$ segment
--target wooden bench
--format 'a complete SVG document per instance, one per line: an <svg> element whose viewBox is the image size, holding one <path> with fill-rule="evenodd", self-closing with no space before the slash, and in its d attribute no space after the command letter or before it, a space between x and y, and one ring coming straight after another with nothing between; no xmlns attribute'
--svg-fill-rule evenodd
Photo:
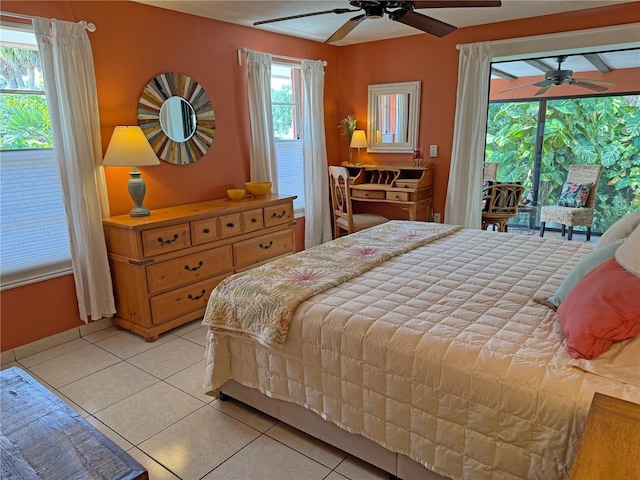
<svg viewBox="0 0 640 480"><path fill-rule="evenodd" d="M0 431L2 478L7 480L31 478L49 479L94 478L114 480L148 480L148 473L143 467L113 442L93 427L76 412L20 368L12 367L0 372L0 412Z"/></svg>

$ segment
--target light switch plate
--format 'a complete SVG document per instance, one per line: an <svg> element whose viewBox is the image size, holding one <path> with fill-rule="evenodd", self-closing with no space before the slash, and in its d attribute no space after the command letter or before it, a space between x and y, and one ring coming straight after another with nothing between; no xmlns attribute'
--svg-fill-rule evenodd
<svg viewBox="0 0 640 480"><path fill-rule="evenodd" d="M437 157L438 153L438 146L436 145L430 145L429 152L429 156L433 158L433 157Z"/></svg>

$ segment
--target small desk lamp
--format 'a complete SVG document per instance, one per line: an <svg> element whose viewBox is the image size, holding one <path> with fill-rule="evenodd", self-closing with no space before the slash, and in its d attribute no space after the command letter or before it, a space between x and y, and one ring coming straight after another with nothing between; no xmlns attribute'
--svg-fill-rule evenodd
<svg viewBox="0 0 640 480"><path fill-rule="evenodd" d="M141 172L137 171L136 166L147 166L160 164L160 162L140 127L136 126L116 126L103 160L103 166L132 166L133 170L129 173L128 190L135 206L130 212L130 216L139 217L151 215L149 211L142 203L146 192L145 181L141 177Z"/></svg>
<svg viewBox="0 0 640 480"><path fill-rule="evenodd" d="M364 130L355 130L353 133L350 145L350 148L358 148L358 156L356 165L361 165L360 156L360 148L364 148L368 146L366 136Z"/></svg>

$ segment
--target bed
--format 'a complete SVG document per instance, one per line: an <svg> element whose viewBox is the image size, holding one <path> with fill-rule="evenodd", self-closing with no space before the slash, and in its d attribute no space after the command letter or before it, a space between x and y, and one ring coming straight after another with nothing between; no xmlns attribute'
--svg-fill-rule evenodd
<svg viewBox="0 0 640 480"><path fill-rule="evenodd" d="M208 326L205 389L210 395L227 394L366 460L399 478L506 479L565 479L581 434L592 397L597 392L640 403L640 387L573 367L555 310L545 303L572 269L594 248L588 244L528 236L491 232L423 222L392 221L225 279L212 294L203 323ZM293 289L292 302L281 292Z"/></svg>

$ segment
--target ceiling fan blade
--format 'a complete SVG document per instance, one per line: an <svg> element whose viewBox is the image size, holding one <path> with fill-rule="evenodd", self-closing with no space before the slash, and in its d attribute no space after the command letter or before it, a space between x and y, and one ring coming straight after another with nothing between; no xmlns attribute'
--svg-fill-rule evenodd
<svg viewBox="0 0 640 480"><path fill-rule="evenodd" d="M330 43L338 41L344 38L352 31L367 17L364 14L353 17L346 22L323 43Z"/></svg>
<svg viewBox="0 0 640 480"><path fill-rule="evenodd" d="M542 88L535 93L535 96L537 96L541 95L545 93L550 89L553 84L548 84L550 85L547 85Z"/></svg>
<svg viewBox="0 0 640 480"><path fill-rule="evenodd" d="M332 13L341 14L345 13L356 12L361 9L354 10L345 8L336 8L336 9L314 12L303 14L289 16L266 20L254 22L253 25L256 26L264 24L277 22L307 17L327 14Z"/></svg>
<svg viewBox="0 0 640 480"><path fill-rule="evenodd" d="M500 94L504 93L518 89L537 85L534 83L530 83L532 84L527 84L509 88L498 92Z"/></svg>
<svg viewBox="0 0 640 480"><path fill-rule="evenodd" d="M402 10L392 12L389 16L390 19L415 28L439 37L443 37L451 33L457 29L457 27L451 25L431 17L429 17L413 11Z"/></svg>
<svg viewBox="0 0 640 480"><path fill-rule="evenodd" d="M443 8L477 7L501 7L501 1L481 0L468 0L430 1L412 1L413 7L416 9Z"/></svg>
<svg viewBox="0 0 640 480"><path fill-rule="evenodd" d="M577 80L571 84L579 86L598 92L603 92L609 89L608 88L608 87L601 85L596 84L591 82L592 81L580 81L580 79L575 79L573 80Z"/></svg>
<svg viewBox="0 0 640 480"><path fill-rule="evenodd" d="M587 82L593 84L605 86L615 86L615 84L611 82L599 80L590 79L578 78L574 78L575 81L579 83Z"/></svg>
<svg viewBox="0 0 640 480"><path fill-rule="evenodd" d="M553 84L553 81L548 79L547 79L531 84L533 85L541 87L544 87L549 86Z"/></svg>

